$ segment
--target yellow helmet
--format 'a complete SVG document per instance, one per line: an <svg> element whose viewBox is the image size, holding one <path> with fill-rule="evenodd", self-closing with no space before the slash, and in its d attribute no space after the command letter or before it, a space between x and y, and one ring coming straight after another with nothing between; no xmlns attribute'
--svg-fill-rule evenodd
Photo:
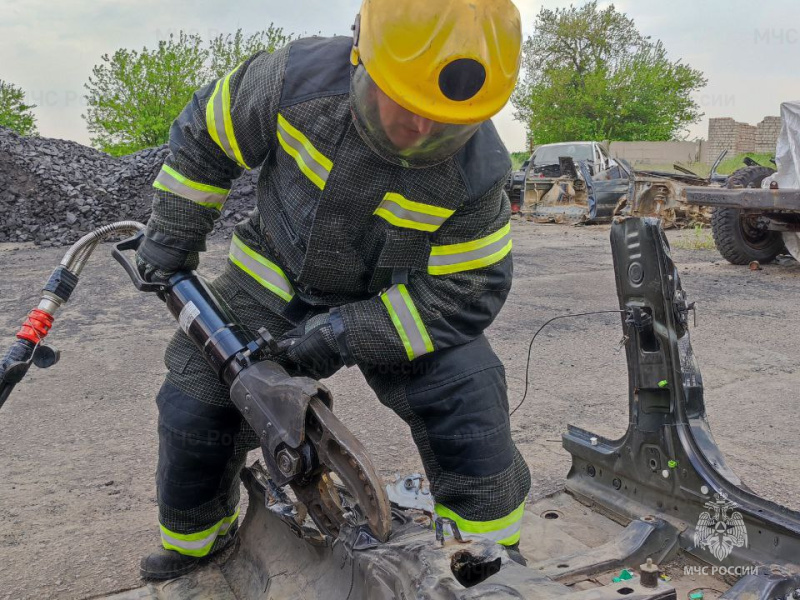
<svg viewBox="0 0 800 600"><path fill-rule="evenodd" d="M519 11L510 0L363 0L359 16L356 21L351 61L354 66L361 63L378 88L399 105L415 114L440 123L473 124L489 119L506 104L514 88L519 70L521 46L521 28Z"/></svg>

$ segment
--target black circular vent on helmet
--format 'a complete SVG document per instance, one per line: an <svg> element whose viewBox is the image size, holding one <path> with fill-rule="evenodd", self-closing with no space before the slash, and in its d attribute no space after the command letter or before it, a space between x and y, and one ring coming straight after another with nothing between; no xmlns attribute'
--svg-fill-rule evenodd
<svg viewBox="0 0 800 600"><path fill-rule="evenodd" d="M484 85L486 77L486 71L483 65L474 59L462 58L453 61L443 68L439 76L439 86L443 94L449 99L455 101L465 101L475 96Z"/></svg>

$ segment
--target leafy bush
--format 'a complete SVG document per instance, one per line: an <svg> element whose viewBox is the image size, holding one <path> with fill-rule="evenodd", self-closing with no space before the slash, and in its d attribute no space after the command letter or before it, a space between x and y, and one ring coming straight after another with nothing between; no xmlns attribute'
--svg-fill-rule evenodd
<svg viewBox="0 0 800 600"><path fill-rule="evenodd" d="M24 136L28 136L37 135L36 119L32 111L35 106L26 104L24 99L25 95L23 90L11 83L0 80L0 126L8 128Z"/></svg>

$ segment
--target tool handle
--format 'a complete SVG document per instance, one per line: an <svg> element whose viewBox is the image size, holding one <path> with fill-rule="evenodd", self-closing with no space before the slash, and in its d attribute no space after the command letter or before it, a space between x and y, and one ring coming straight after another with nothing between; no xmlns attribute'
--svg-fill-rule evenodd
<svg viewBox="0 0 800 600"><path fill-rule="evenodd" d="M133 283L137 290L145 292L162 292L166 290L167 286L161 283L153 283L143 280L136 265L125 257L124 251L132 250L136 251L140 246L144 238L144 231L142 230L130 238L121 241L113 245L112 256L124 269Z"/></svg>
<svg viewBox="0 0 800 600"><path fill-rule="evenodd" d="M28 340L22 339L17 339L8 350L0 363L0 408L5 403L14 387L22 378L28 370L35 345Z"/></svg>

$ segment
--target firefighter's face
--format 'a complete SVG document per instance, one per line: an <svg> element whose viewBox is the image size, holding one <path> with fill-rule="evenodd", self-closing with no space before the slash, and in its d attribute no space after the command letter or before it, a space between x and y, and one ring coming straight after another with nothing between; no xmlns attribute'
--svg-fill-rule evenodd
<svg viewBox="0 0 800 600"><path fill-rule="evenodd" d="M437 131L440 124L432 120L419 116L396 103L378 88L376 92L376 100L382 128L389 140L400 150L406 150L419 145Z"/></svg>
<svg viewBox="0 0 800 600"><path fill-rule="evenodd" d="M363 66L359 64L351 78L351 109L358 134L376 154L389 162L403 167L424 168L443 162L455 154L480 127L480 123L464 125L443 123L423 117L403 107L377 86Z"/></svg>

